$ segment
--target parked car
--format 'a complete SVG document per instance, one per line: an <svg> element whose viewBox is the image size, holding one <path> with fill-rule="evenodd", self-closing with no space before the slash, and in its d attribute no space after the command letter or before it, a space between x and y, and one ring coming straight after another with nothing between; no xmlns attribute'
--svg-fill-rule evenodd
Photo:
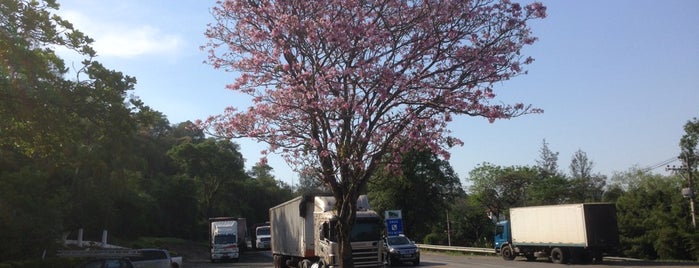
<svg viewBox="0 0 699 268"><path fill-rule="evenodd" d="M399 263L411 262L415 266L419 265L420 261L420 254L419 249L412 240L407 237L403 235L386 237L385 236L384 243L386 248L387 256L386 260L389 266Z"/></svg>
<svg viewBox="0 0 699 268"><path fill-rule="evenodd" d="M171 257L168 251L164 249L139 249L141 256L132 257L130 258L135 268L161 268L182 267L182 257Z"/></svg>
<svg viewBox="0 0 699 268"><path fill-rule="evenodd" d="M129 259L125 258L104 258L102 259L95 259L89 260L75 267L76 268L134 268L133 264Z"/></svg>

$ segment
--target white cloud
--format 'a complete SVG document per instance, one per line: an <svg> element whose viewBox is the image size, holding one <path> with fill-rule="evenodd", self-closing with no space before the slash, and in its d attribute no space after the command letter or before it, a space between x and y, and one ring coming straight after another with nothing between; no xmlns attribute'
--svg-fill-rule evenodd
<svg viewBox="0 0 699 268"><path fill-rule="evenodd" d="M115 29L102 33L98 36L93 37L95 40L94 47L99 56L106 56L125 57L129 58L151 54L167 55L174 54L182 47L182 40L179 36L160 33L159 30L150 26L139 26L138 28L124 29Z"/></svg>
<svg viewBox="0 0 699 268"><path fill-rule="evenodd" d="M183 39L180 35L163 33L160 29L150 25L130 22L128 18L122 17L119 21L99 20L76 11L66 10L58 13L73 24L75 28L85 33L95 40L93 47L96 51L98 56L103 57L110 57L131 58L152 55L175 55L184 45Z"/></svg>

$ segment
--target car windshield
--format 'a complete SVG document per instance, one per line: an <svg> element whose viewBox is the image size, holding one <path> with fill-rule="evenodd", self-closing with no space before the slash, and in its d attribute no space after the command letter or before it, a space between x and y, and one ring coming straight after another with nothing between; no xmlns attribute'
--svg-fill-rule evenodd
<svg viewBox="0 0 699 268"><path fill-rule="evenodd" d="M409 239L407 237L401 236L398 236L394 237L390 237L387 239L387 243L390 245L406 245L411 243Z"/></svg>

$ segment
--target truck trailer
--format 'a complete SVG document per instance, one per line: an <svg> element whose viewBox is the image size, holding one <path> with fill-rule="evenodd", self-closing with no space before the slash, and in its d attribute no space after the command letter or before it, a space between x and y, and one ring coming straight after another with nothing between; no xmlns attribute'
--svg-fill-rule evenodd
<svg viewBox="0 0 699 268"><path fill-rule="evenodd" d="M603 255L614 250L619 243L619 239L615 205L608 203L585 203L581 204L575 204L511 208L509 220L497 222L494 243L496 252L501 254L504 260L513 260L520 255L531 261L541 257L546 257L555 263L602 263Z"/></svg>
<svg viewBox="0 0 699 268"><path fill-rule="evenodd" d="M339 267L339 249L338 236L335 228L338 221L337 212L335 208L335 198L331 196L323 196L305 195L293 199L270 209L271 248L275 268L286 267L299 267L306 268L316 264L320 267ZM355 267L384 267L383 255L383 246L381 236L383 228L383 223L379 214L370 209L367 195L363 195L358 198L356 220L350 235L353 252L353 260Z"/></svg>
<svg viewBox="0 0 699 268"><path fill-rule="evenodd" d="M235 261L239 260L240 252L247 247L247 233L246 220L245 218L223 217L209 218L210 236L209 235L210 244L210 258L211 262L220 261L231 260Z"/></svg>

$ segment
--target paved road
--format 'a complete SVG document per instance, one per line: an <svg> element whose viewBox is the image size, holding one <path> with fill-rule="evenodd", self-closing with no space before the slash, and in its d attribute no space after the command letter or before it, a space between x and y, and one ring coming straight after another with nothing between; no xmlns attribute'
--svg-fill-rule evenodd
<svg viewBox="0 0 699 268"><path fill-rule="evenodd" d="M691 267L695 268L699 267L699 263L667 263L606 260L603 264L597 265L562 265L550 263L544 259L532 262L527 261L523 258L512 261L506 261L499 257L491 256L472 256L452 255L428 252L422 252L421 261L420 266L434 268L446 267L463 268L475 268L479 267L492 268L538 268L542 267L547 268L566 268L585 267L589 268L622 267L641 267L645 268L662 267L674 267L672 268ZM183 268L196 267L218 268L221 267L273 267L272 263L272 259L270 251L253 251L242 254L239 262L221 263L210 263L208 259L201 259L185 260Z"/></svg>

